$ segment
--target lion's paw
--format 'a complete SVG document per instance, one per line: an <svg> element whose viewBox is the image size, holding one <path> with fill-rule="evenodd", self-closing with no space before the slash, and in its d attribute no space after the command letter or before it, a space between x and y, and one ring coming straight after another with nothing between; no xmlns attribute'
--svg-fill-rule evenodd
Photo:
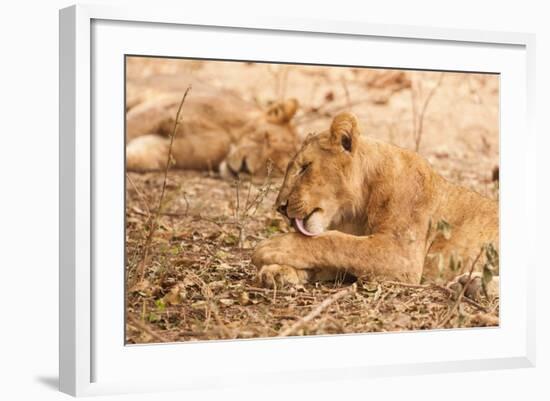
<svg viewBox="0 0 550 401"><path fill-rule="evenodd" d="M268 265L274 264L279 265L293 266L299 269L306 269L312 267L311 258L304 241L305 237L301 234L295 233L287 233L280 235L274 236L261 242L256 248L252 257L252 264L258 268Z"/></svg>
<svg viewBox="0 0 550 401"><path fill-rule="evenodd" d="M290 266L274 264L262 266L258 275L260 284L265 287L270 288L280 288L297 286L305 283L305 272L300 271Z"/></svg>

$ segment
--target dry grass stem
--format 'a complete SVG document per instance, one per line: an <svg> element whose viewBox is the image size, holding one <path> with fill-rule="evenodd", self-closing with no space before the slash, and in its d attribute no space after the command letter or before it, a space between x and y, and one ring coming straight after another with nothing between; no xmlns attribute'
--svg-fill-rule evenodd
<svg viewBox="0 0 550 401"><path fill-rule="evenodd" d="M451 319L455 311L458 307L464 297L465 293L472 281L472 276L475 266L479 260L485 250L483 246L482 248L472 263L471 267L469 271L468 278L466 283L461 290L457 298L445 316L437 323L437 327L444 327L447 322Z"/></svg>
<svg viewBox="0 0 550 401"><path fill-rule="evenodd" d="M342 74L341 79L342 87L343 87L346 99L347 107L347 108L349 111L353 111L352 109L353 107L347 83L345 78Z"/></svg>
<svg viewBox="0 0 550 401"><path fill-rule="evenodd" d="M420 113L418 113L416 97L417 94L413 84L411 87L411 99L412 103L413 125L413 136L415 143L415 151L419 151L423 133L423 126L424 122L425 114L430 103L434 95L441 84L444 76L444 72L441 72L438 79L437 83L432 87L425 99L420 110Z"/></svg>
<svg viewBox="0 0 550 401"><path fill-rule="evenodd" d="M256 193L251 199L252 183L252 179L248 183L248 188L245 202L241 206L241 181L238 175L235 181L235 187L236 205L234 211L234 224L237 228L238 232L238 240L239 248L243 249L246 236L246 228L249 222L255 215L258 209L270 191L272 183L271 178L273 167L271 163L268 163L267 168L267 174L263 184L258 188Z"/></svg>
<svg viewBox="0 0 550 401"><path fill-rule="evenodd" d="M148 262L151 243L158 226L158 220L162 210L163 202L166 189L167 177L169 168L172 161L172 149L174 140L180 120L180 115L182 108L191 86L188 86L182 98L178 108L174 125L173 130L170 136L170 141L164 173L162 188L157 209L154 215L150 216L148 227L149 227L149 232L143 248L143 255L139 264L138 264L136 277L134 281L134 287L144 279L145 272L145 268Z"/></svg>

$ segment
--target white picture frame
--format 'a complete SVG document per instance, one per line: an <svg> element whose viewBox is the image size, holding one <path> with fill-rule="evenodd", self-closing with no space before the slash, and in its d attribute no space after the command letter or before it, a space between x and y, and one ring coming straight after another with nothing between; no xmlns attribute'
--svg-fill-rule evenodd
<svg viewBox="0 0 550 401"><path fill-rule="evenodd" d="M262 383L349 378L360 380L368 377L535 366L535 348L534 239L535 225L535 135L531 124L534 107L534 36L530 34L382 25L359 22L280 19L248 16L238 20L204 15L188 15L185 10L79 5L60 10L60 390L73 395L83 395L207 388L242 385L251 380ZM370 66L491 72L501 72L501 324L499 328L298 338L152 345L125 347L121 332L124 324L122 255L123 227L116 228L123 213L121 188L123 177L123 86L119 86L123 54L136 54L309 62L365 65L364 53L349 50L366 48L371 54ZM270 46L269 53L254 45L259 37ZM334 51L324 56L317 50L321 46ZM163 366L163 375L155 375L154 367ZM193 40L178 41L180 34ZM105 142L107 130L114 131ZM140 372L134 368L139 360Z"/></svg>

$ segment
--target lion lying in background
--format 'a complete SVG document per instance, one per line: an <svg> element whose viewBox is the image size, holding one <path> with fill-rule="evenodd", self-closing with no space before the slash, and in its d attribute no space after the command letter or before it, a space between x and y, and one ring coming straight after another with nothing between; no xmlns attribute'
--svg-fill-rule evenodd
<svg viewBox="0 0 550 401"><path fill-rule="evenodd" d="M276 202L278 211L289 219L298 232L289 233L269 238L258 245L252 259L263 285L273 287L278 285L297 284L322 280L333 280L342 275L400 281L407 283L420 283L422 277L430 279L441 278L446 280L457 278L453 285L467 284L465 279L474 260L487 243L498 247L499 235L498 203L473 191L449 182L436 173L424 159L416 153L361 136L355 116L346 112L335 117L329 130L308 137L289 165ZM476 298L481 286L480 274L476 273L465 294ZM439 221L446 223L451 235L438 231ZM493 280L490 290L494 293L498 288L498 280ZM483 259L476 264L476 271L483 265Z"/></svg>
<svg viewBox="0 0 550 401"><path fill-rule="evenodd" d="M271 104L266 110L262 110L244 101L231 91L215 89L207 85L198 83L194 85L182 108L180 120L172 148L172 155L176 168L199 170L215 170L225 177L231 177L241 173L260 176L265 175L270 163L274 175L283 175L291 155L297 151L298 138L291 121L298 108L298 102L294 99ZM178 108L183 92L177 94L148 88L141 88L130 85L127 90L126 139L126 166L129 171L151 171L164 169L167 160L168 150Z"/></svg>

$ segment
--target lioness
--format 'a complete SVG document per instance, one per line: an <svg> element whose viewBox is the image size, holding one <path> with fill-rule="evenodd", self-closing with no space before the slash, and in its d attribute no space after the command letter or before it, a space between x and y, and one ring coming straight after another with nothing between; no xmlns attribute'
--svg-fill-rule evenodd
<svg viewBox="0 0 550 401"><path fill-rule="evenodd" d="M219 170L222 176L229 177L242 173L261 176L266 174L268 164L272 165L272 173L283 175L291 155L297 151L298 138L291 121L298 108L298 102L294 99L273 103L264 111L238 98L233 92L215 89L205 85L199 85L192 89L183 106L178 127L172 149L172 154L176 168L200 170ZM141 91L142 97L138 96L137 90L128 91L126 131L127 144L126 151L126 166L129 171L147 171L165 169L171 134L173 130L178 107L181 100L181 94L148 92Z"/></svg>
<svg viewBox="0 0 550 401"><path fill-rule="evenodd" d="M259 270L259 278L265 286L297 284L320 280L330 280L343 273L357 277L376 278L419 284L422 278L457 278L454 284L464 284L473 261L486 243L498 246L499 230L498 203L473 191L447 181L433 170L426 160L416 153L360 135L356 117L348 112L335 117L329 130L307 137L301 148L289 164L276 203L278 211L289 219L298 232L287 233L264 240L256 248L251 261ZM477 273L466 290L466 295L476 297L479 293L481 281ZM450 236L437 231L437 223L442 221L450 227ZM484 264L482 260L476 264L477 270ZM490 290L495 291L497 286L493 285Z"/></svg>

